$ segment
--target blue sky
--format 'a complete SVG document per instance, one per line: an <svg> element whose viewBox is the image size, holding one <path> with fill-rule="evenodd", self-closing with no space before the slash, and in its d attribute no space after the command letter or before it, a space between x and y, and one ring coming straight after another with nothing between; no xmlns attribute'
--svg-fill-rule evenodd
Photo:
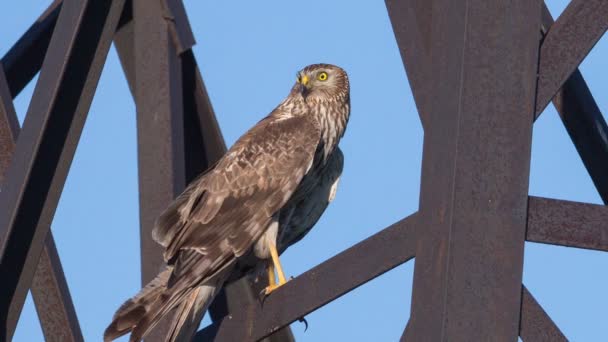
<svg viewBox="0 0 608 342"><path fill-rule="evenodd" d="M308 64L319 62L338 64L349 72L352 88L352 115L346 135L341 144L345 157L345 170L336 199L316 227L305 239L285 253L283 262L288 275L296 276L396 221L416 211L418 204L423 133L383 1L306 1L306 8L320 8L319 12L302 9L300 3L276 1L256 2L226 2L185 0L197 43L194 50L226 141L230 145L246 130L275 107L288 92L297 70ZM123 301L139 290L138 196L134 105L113 47L108 57L52 226L53 231L85 339L89 341L99 340L114 311ZM605 310L608 305L608 253L527 243L525 253L524 283L572 341L596 341L608 335ZM409 316L413 261L395 269L307 316L310 328L305 332L302 324L296 323L291 327L299 341L393 341L398 339ZM550 106L534 126L530 194L540 196L594 203L601 201L554 108ZM31 0L13 5L11 11L0 13L0 55L4 54L47 5L49 1ZM608 113L608 37L604 36L580 67L601 110ZM32 300L28 298L15 335L15 341L43 341ZM33 81L14 102L19 116L23 120L33 88ZM547 1L555 18L565 7L568 1Z"/></svg>

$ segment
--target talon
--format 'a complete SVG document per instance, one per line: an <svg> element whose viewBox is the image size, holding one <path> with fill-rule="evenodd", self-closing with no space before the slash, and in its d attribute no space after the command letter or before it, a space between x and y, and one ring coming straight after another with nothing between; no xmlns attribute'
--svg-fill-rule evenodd
<svg viewBox="0 0 608 342"><path fill-rule="evenodd" d="M305 324L305 328L304 332L306 332L308 328L308 324L307 320L303 317L302 317L298 319L298 321Z"/></svg>
<svg viewBox="0 0 608 342"><path fill-rule="evenodd" d="M269 295L280 287L287 283L290 279L282 283L276 284L272 284L266 287L263 291L266 297L267 296Z"/></svg>
<svg viewBox="0 0 608 342"><path fill-rule="evenodd" d="M264 290L265 296L267 296L269 295L281 286L282 285L274 284L276 285L271 285L267 286Z"/></svg>
<svg viewBox="0 0 608 342"><path fill-rule="evenodd" d="M266 289L262 289L259 293L260 304L263 306L266 296Z"/></svg>

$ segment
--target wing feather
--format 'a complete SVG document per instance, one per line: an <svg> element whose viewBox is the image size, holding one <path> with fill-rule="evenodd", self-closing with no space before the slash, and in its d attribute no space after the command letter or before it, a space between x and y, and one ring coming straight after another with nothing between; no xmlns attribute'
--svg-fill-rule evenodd
<svg viewBox="0 0 608 342"><path fill-rule="evenodd" d="M309 173L301 183L297 191L291 198L288 204L285 205L285 210L281 211L279 219L280 223L280 229L277 244L280 253L303 238L313 227L320 218L330 203L332 187L336 184L342 173L344 164L344 157L340 148L336 148L329 156L326 163L315 168L314 172Z"/></svg>
<svg viewBox="0 0 608 342"><path fill-rule="evenodd" d="M164 258L170 264L175 263L172 279L189 274L196 267L198 273L212 274L246 253L267 228L272 218L287 202L313 164L320 139L320 129L311 117L299 116L278 120L270 116L257 124L240 139L217 164L215 168L194 181L159 218L153 232L154 239L166 248ZM207 260L201 263L200 256Z"/></svg>

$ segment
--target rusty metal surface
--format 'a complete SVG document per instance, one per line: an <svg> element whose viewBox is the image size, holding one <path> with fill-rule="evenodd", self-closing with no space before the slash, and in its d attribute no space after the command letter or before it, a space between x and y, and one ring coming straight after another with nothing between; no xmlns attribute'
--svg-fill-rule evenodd
<svg viewBox="0 0 608 342"><path fill-rule="evenodd" d="M553 99L553 103L593 182L604 203L608 205L608 127L604 118L580 72L575 70Z"/></svg>
<svg viewBox="0 0 608 342"><path fill-rule="evenodd" d="M572 0L557 20L549 29L542 42L540 51L538 88L536 108L536 117L538 117L564 83L578 66L608 28L608 1L602 0Z"/></svg>
<svg viewBox="0 0 608 342"><path fill-rule="evenodd" d="M114 36L114 44L131 94L134 100L136 96L135 83L135 54L134 50L135 46L133 12L133 7L132 0L126 0L118 26Z"/></svg>
<svg viewBox="0 0 608 342"><path fill-rule="evenodd" d="M592 180L598 192L604 203L608 204L608 155L608 127L601 112L594 99L580 71L577 67L554 97L552 101ZM542 30L544 35L555 22L546 6L543 6L542 19Z"/></svg>
<svg viewBox="0 0 608 342"><path fill-rule="evenodd" d="M527 241L604 251L608 251L608 206L559 200L531 196L529 200L528 217L528 225L526 237Z"/></svg>
<svg viewBox="0 0 608 342"><path fill-rule="evenodd" d="M408 322L407 322L402 335L400 338L400 340L401 342L412 341L411 336L411 329L409 329L409 319Z"/></svg>
<svg viewBox="0 0 608 342"><path fill-rule="evenodd" d="M37 20L12 47L2 58L2 64L4 65L7 79L10 86L10 92L12 98L16 97L21 90L26 86L40 69L58 17L62 1L56 0L49 6Z"/></svg>
<svg viewBox="0 0 608 342"><path fill-rule="evenodd" d="M209 310L211 318L216 325L211 325L217 327L220 322L232 313L237 314L249 307L259 304L261 298L260 293L268 284L267 278L263 277L256 282L252 282L249 277L244 277L240 279L226 284L222 290L215 299L212 306ZM290 328L287 324L286 326L274 332L270 335L258 341L262 342L291 342L296 341ZM207 335L211 332L216 333L215 329L208 329L203 333L203 340L207 341L212 338Z"/></svg>
<svg viewBox="0 0 608 342"><path fill-rule="evenodd" d="M19 125L13 104L8 85L1 62L0 64L0 186L3 183L6 171L13 155L15 143L19 132Z"/></svg>
<svg viewBox="0 0 608 342"><path fill-rule="evenodd" d="M55 28L15 151L15 155L7 174L5 189L0 194L0 276L2 283L0 290L0 340L10 340L12 336L28 290L30 286L59 197L97 84L124 1L77 1L64 2Z"/></svg>
<svg viewBox="0 0 608 342"><path fill-rule="evenodd" d="M608 128L602 114L593 97L578 67L569 77L553 98L552 101L592 180L604 203L608 204L608 155ZM542 27L545 34L553 24L554 20L545 5L543 6Z"/></svg>
<svg viewBox="0 0 608 342"><path fill-rule="evenodd" d="M405 68L418 111L423 127L426 127L427 120L428 122L430 93L430 65L429 50L432 18L431 7L431 1L425 0L412 0L408 1L386 0L385 2L392 25L393 30Z"/></svg>
<svg viewBox="0 0 608 342"><path fill-rule="evenodd" d="M525 286L522 286L521 320L519 335L524 342L567 342L568 340L526 288Z"/></svg>
<svg viewBox="0 0 608 342"><path fill-rule="evenodd" d="M32 283L31 290L35 305L46 341L83 341L83 339L69 291L59 258L51 231L49 231L45 240L44 250L40 256ZM16 140L20 129L6 80L0 66L0 189L10 161L13 155Z"/></svg>
<svg viewBox="0 0 608 342"><path fill-rule="evenodd" d="M157 217L185 187L183 128L183 119L181 65L168 31L166 20L162 16L161 2L151 3L145 0L133 0L135 75L135 97L137 112L139 186L142 262L142 285L146 284L156 276L164 264L161 247L151 238L151 232Z"/></svg>
<svg viewBox="0 0 608 342"><path fill-rule="evenodd" d="M226 151L226 145L222 135L202 77L192 50L188 50L181 55L182 65L182 75L184 94L184 127L186 175L187 182L191 181L197 176L211 166L223 156Z"/></svg>
<svg viewBox="0 0 608 342"><path fill-rule="evenodd" d="M212 324L198 333L194 341L256 341L270 334L371 280L413 258L422 228L418 221L419 215L413 214L324 262L290 281L266 299L262 305L257 302L226 317L222 321Z"/></svg>
<svg viewBox="0 0 608 342"><path fill-rule="evenodd" d="M44 249L41 254L31 286L31 292L46 342L77 342L84 341L63 271L52 234L49 232L46 237Z"/></svg>
<svg viewBox="0 0 608 342"><path fill-rule="evenodd" d="M169 30L173 38L173 41L176 46L177 52L179 55L191 49L196 44L182 0L162 0L161 4L163 8L163 15L169 25Z"/></svg>
<svg viewBox="0 0 608 342"><path fill-rule="evenodd" d="M170 34L168 21L163 14L163 7L160 1L152 2L145 0L133 0L133 39L135 67L135 97L137 116L138 160L140 216L140 233L142 285L146 284L155 277L165 264L162 255L163 248L152 239L152 231L156 218L186 186L185 174L183 128L182 72L180 60ZM167 317L146 337L146 341L162 341L173 317Z"/></svg>
<svg viewBox="0 0 608 342"><path fill-rule="evenodd" d="M541 1L520 0L508 2L480 1L434 1L431 55L433 68L432 109L425 129L420 206L420 218L429 229L417 249L410 323L411 341L515 341L518 332L530 156L532 119L534 108Z"/></svg>

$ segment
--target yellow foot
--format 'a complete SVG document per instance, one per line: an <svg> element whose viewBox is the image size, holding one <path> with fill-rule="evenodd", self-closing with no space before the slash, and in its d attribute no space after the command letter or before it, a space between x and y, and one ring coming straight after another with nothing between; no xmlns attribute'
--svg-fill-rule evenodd
<svg viewBox="0 0 608 342"><path fill-rule="evenodd" d="M273 292L277 289L287 283L288 280L280 284L272 284L266 287L263 292L265 296L271 295L269 294Z"/></svg>

